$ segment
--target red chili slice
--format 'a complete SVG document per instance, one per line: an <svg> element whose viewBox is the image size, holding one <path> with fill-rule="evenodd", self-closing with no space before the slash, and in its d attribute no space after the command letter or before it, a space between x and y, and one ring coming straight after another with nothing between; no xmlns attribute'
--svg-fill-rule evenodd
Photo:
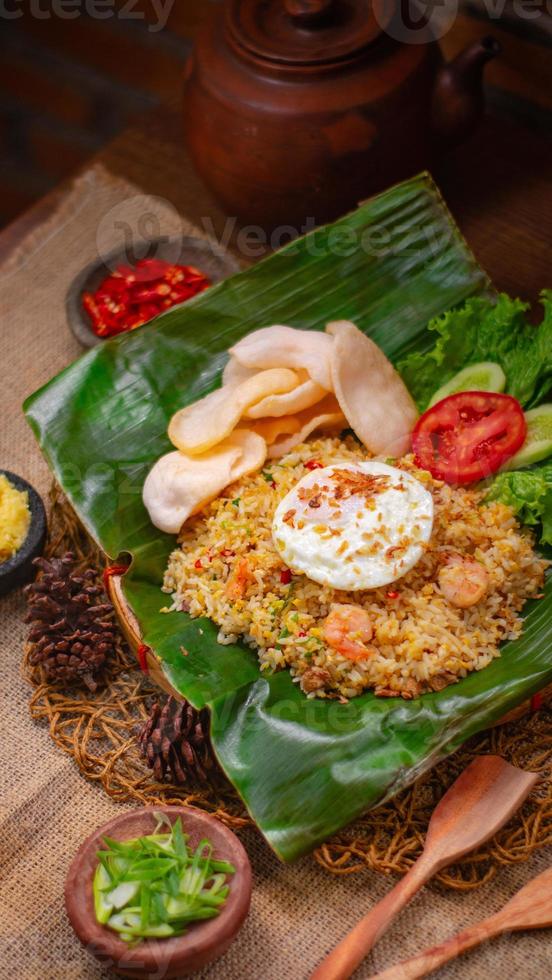
<svg viewBox="0 0 552 980"><path fill-rule="evenodd" d="M209 287L211 281L194 267L174 265L159 259L142 259L137 262L136 266L120 265L100 283L94 294L86 293L82 297L83 306L92 321L92 329L98 335L104 337L112 336L134 328L150 320L171 306L184 301Z"/></svg>
<svg viewBox="0 0 552 980"><path fill-rule="evenodd" d="M471 391L454 394L435 404L420 417L413 431L412 444L417 464L428 471L436 478L454 484L466 484L480 480L495 472L520 449L526 437L527 428L522 408L516 399L507 395L489 392Z"/></svg>

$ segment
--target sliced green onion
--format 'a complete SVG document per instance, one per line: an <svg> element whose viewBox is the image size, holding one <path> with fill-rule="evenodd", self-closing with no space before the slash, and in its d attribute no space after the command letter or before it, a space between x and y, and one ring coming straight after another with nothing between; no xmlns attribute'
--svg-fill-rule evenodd
<svg viewBox="0 0 552 980"><path fill-rule="evenodd" d="M111 879L104 865L99 863L94 880L93 890L95 913L97 921L101 924L105 924L110 917L113 910L113 905L106 896L106 892L111 886Z"/></svg>
<svg viewBox="0 0 552 980"><path fill-rule="evenodd" d="M151 921L150 906L151 908L151 892L147 885L144 885L141 890L141 906L140 925L142 929L145 929Z"/></svg>
<svg viewBox="0 0 552 980"><path fill-rule="evenodd" d="M122 882L106 894L106 898L111 904L117 910L129 905L136 897L140 888L139 881L131 881L129 882Z"/></svg>
<svg viewBox="0 0 552 980"><path fill-rule="evenodd" d="M179 817L173 825L163 813L155 813L157 823L154 834L121 842L104 836L105 849L97 852L98 862L93 882L94 903L97 922L116 931L126 943L135 943L144 938L160 938L182 935L191 922L212 918L218 915L229 893L227 877L236 871L228 861L214 859L212 843L204 838L193 850L189 845L189 836L184 833Z"/></svg>
<svg viewBox="0 0 552 980"><path fill-rule="evenodd" d="M229 874L234 874L236 870L234 866L230 862L222 860L211 860L211 866L212 870L217 872L221 872L226 875Z"/></svg>

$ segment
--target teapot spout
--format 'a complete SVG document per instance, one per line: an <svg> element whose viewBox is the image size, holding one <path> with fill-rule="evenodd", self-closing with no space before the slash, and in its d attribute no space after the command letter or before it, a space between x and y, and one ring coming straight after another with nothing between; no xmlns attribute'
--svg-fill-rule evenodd
<svg viewBox="0 0 552 980"><path fill-rule="evenodd" d="M450 62L442 66L436 80L433 97L431 122L434 140L438 150L456 145L465 139L476 126L484 110L483 71L486 64L500 53L500 44L491 36L486 36L470 45Z"/></svg>

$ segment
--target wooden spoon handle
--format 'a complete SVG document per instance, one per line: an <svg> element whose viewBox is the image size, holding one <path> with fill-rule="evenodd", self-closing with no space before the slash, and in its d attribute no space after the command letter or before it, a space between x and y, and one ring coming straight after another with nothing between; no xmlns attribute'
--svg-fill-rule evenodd
<svg viewBox="0 0 552 980"><path fill-rule="evenodd" d="M435 866L420 858L391 891L365 916L357 924L325 958L312 974L311 980L346 980L353 972L394 919L435 871Z"/></svg>
<svg viewBox="0 0 552 980"><path fill-rule="evenodd" d="M500 924L494 917L483 921L451 937L443 943L430 948L410 959L404 961L370 978L370 980L414 980L427 974L437 969L450 960L471 949L502 931Z"/></svg>

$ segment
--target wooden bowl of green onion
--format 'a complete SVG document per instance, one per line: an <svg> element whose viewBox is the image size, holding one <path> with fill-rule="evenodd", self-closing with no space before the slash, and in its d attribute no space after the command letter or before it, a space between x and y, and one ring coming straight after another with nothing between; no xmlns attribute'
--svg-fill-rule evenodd
<svg viewBox="0 0 552 980"><path fill-rule="evenodd" d="M217 819L195 808L167 806L143 808L121 814L94 832L82 845L71 864L65 884L65 903L68 916L80 941L103 965L126 977L179 977L195 972L225 953L241 927L248 913L251 895L251 870L247 854L237 837Z"/></svg>

